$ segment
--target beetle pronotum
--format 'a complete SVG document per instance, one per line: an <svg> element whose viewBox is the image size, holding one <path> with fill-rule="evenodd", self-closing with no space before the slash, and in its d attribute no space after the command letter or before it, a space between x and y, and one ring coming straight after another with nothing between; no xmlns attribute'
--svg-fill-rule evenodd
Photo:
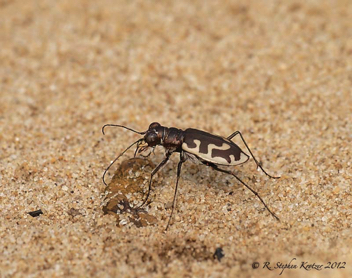
<svg viewBox="0 0 352 278"><path fill-rule="evenodd" d="M123 154L133 146L137 145L134 155L143 151L149 148L154 148L157 146L163 146L165 150L165 157L153 170L150 177L148 191L143 203L138 207L142 207L147 201L150 194L153 177L168 161L172 153L176 152L180 154L180 160L178 164L176 183L171 213L166 229L168 229L174 211L178 185L181 171L182 164L189 158L196 158L202 163L212 168L217 171L225 173L233 176L256 196L275 219L280 220L268 207L258 193L251 188L239 178L231 171L223 169L218 166L235 166L247 162L249 158L231 139L237 135L241 136L241 139L257 165L269 178L279 178L270 175L264 170L251 151L240 132L236 131L226 138L203 131L190 128L183 130L172 127L170 128L162 126L156 122L152 122L146 132L139 132L125 126L112 124L107 124L102 127L102 133L104 134L104 128L110 126L117 127L121 127L144 136L133 143L111 162L104 172L103 177L103 181L106 186L105 175L110 168Z"/></svg>

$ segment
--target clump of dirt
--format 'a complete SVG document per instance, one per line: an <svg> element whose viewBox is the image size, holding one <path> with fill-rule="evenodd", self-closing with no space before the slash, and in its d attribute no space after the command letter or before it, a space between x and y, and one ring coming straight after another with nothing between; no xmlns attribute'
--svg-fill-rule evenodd
<svg viewBox="0 0 352 278"><path fill-rule="evenodd" d="M153 216L148 214L146 210L139 207L139 204L134 203L134 198L141 204L145 196L144 189L147 189L151 171L154 167L154 165L149 159L137 157L123 161L115 172L111 181L105 189L106 197L105 199L106 203L103 207L104 214L115 215L118 226L125 225L130 222L139 227L156 224L158 220Z"/></svg>

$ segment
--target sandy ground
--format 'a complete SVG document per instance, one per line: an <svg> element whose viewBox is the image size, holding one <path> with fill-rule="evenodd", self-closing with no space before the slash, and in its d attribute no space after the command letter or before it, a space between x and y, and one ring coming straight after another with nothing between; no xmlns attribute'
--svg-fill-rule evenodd
<svg viewBox="0 0 352 278"><path fill-rule="evenodd" d="M352 1L104 1L0 0L0 277L278 277L283 270L281 277L352 277L352 195L351 191L352 95ZM122 124L143 132L153 121L184 129L191 127L226 136L239 129L255 155L270 174L279 175L281 179L270 179L257 169L253 160L241 166L231 168L260 195L282 221L276 221L253 194L231 177L188 161L184 164L173 222L168 231L164 232L169 216L176 178L177 154L156 177L149 205L145 209L153 223L140 225L125 213L104 215L105 187L101 178L104 170L114 158L140 136L122 129L109 128L104 137L100 128L107 123ZM138 186L145 185L150 172L136 169L128 173L131 184L138 177L144 177ZM120 159L107 175L108 182L120 163L134 156L131 150ZM150 158L155 165L163 159L164 152L160 146ZM212 256L217 248L222 248L224 257L219 261ZM27 213L41 209L43 213L38 217L32 217ZM245 149L238 137L235 142ZM281 264L292 269L276 268Z"/></svg>

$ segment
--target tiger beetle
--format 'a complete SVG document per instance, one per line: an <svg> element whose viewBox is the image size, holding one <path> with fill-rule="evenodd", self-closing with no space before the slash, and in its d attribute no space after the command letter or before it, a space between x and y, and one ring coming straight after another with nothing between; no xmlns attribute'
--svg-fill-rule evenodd
<svg viewBox="0 0 352 278"><path fill-rule="evenodd" d="M105 175L112 165L128 150L135 145L137 146L134 155L142 152L149 148L153 150L157 146L163 146L165 150L165 158L155 167L151 173L147 195L139 208L145 205L150 195L152 182L154 176L169 160L171 155L176 152L180 154L180 161L178 162L176 184L173 200L171 214L166 229L167 230L170 224L174 210L177 191L182 165L187 159L191 158L195 159L217 171L231 175L252 192L261 201L264 206L276 220L280 221L278 217L270 210L258 193L251 188L232 172L232 171L220 168L218 166L234 166L242 164L248 161L249 156L242 151L231 139L237 135L241 136L241 139L257 165L268 177L277 179L278 177L271 176L266 172L254 156L244 139L240 131L236 131L226 138L203 131L191 128L184 130L172 127L165 127L156 122L152 122L146 132L139 132L128 127L120 125L111 124L107 124L102 127L102 133L105 135L104 131L105 127L120 127L145 136L133 143L111 162L104 172L103 177L104 184L107 185L105 181Z"/></svg>

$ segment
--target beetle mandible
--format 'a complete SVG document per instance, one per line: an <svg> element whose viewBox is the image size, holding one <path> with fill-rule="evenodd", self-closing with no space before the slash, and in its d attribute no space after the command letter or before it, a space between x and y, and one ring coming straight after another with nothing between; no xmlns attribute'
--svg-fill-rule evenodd
<svg viewBox="0 0 352 278"><path fill-rule="evenodd" d="M157 122L152 122L146 132L139 132L123 125L107 124L102 127L102 132L105 136L104 128L109 127L120 127L145 136L133 143L111 162L104 172L103 177L103 181L106 186L105 175L110 168L123 154L133 146L137 145L134 155L143 151L149 148L153 149L157 146L163 146L165 150L165 158L155 167L151 173L147 194L143 202L139 207L142 207L147 201L150 194L153 177L168 161L171 155L176 152L180 154L180 161L178 162L177 171L176 183L172 206L172 210L170 216L166 229L168 229L174 211L178 185L181 172L182 165L188 158L196 158L202 163L217 171L225 173L233 176L256 196L275 219L280 220L268 207L259 194L255 191L239 178L231 171L218 167L221 166L234 166L242 164L248 161L249 156L242 151L239 146L234 143L231 139L237 135L241 136L241 139L257 165L269 178L280 178L269 175L263 168L254 156L243 137L240 131L236 131L226 138L200 130L191 128L184 130L172 127L168 128L161 125Z"/></svg>

